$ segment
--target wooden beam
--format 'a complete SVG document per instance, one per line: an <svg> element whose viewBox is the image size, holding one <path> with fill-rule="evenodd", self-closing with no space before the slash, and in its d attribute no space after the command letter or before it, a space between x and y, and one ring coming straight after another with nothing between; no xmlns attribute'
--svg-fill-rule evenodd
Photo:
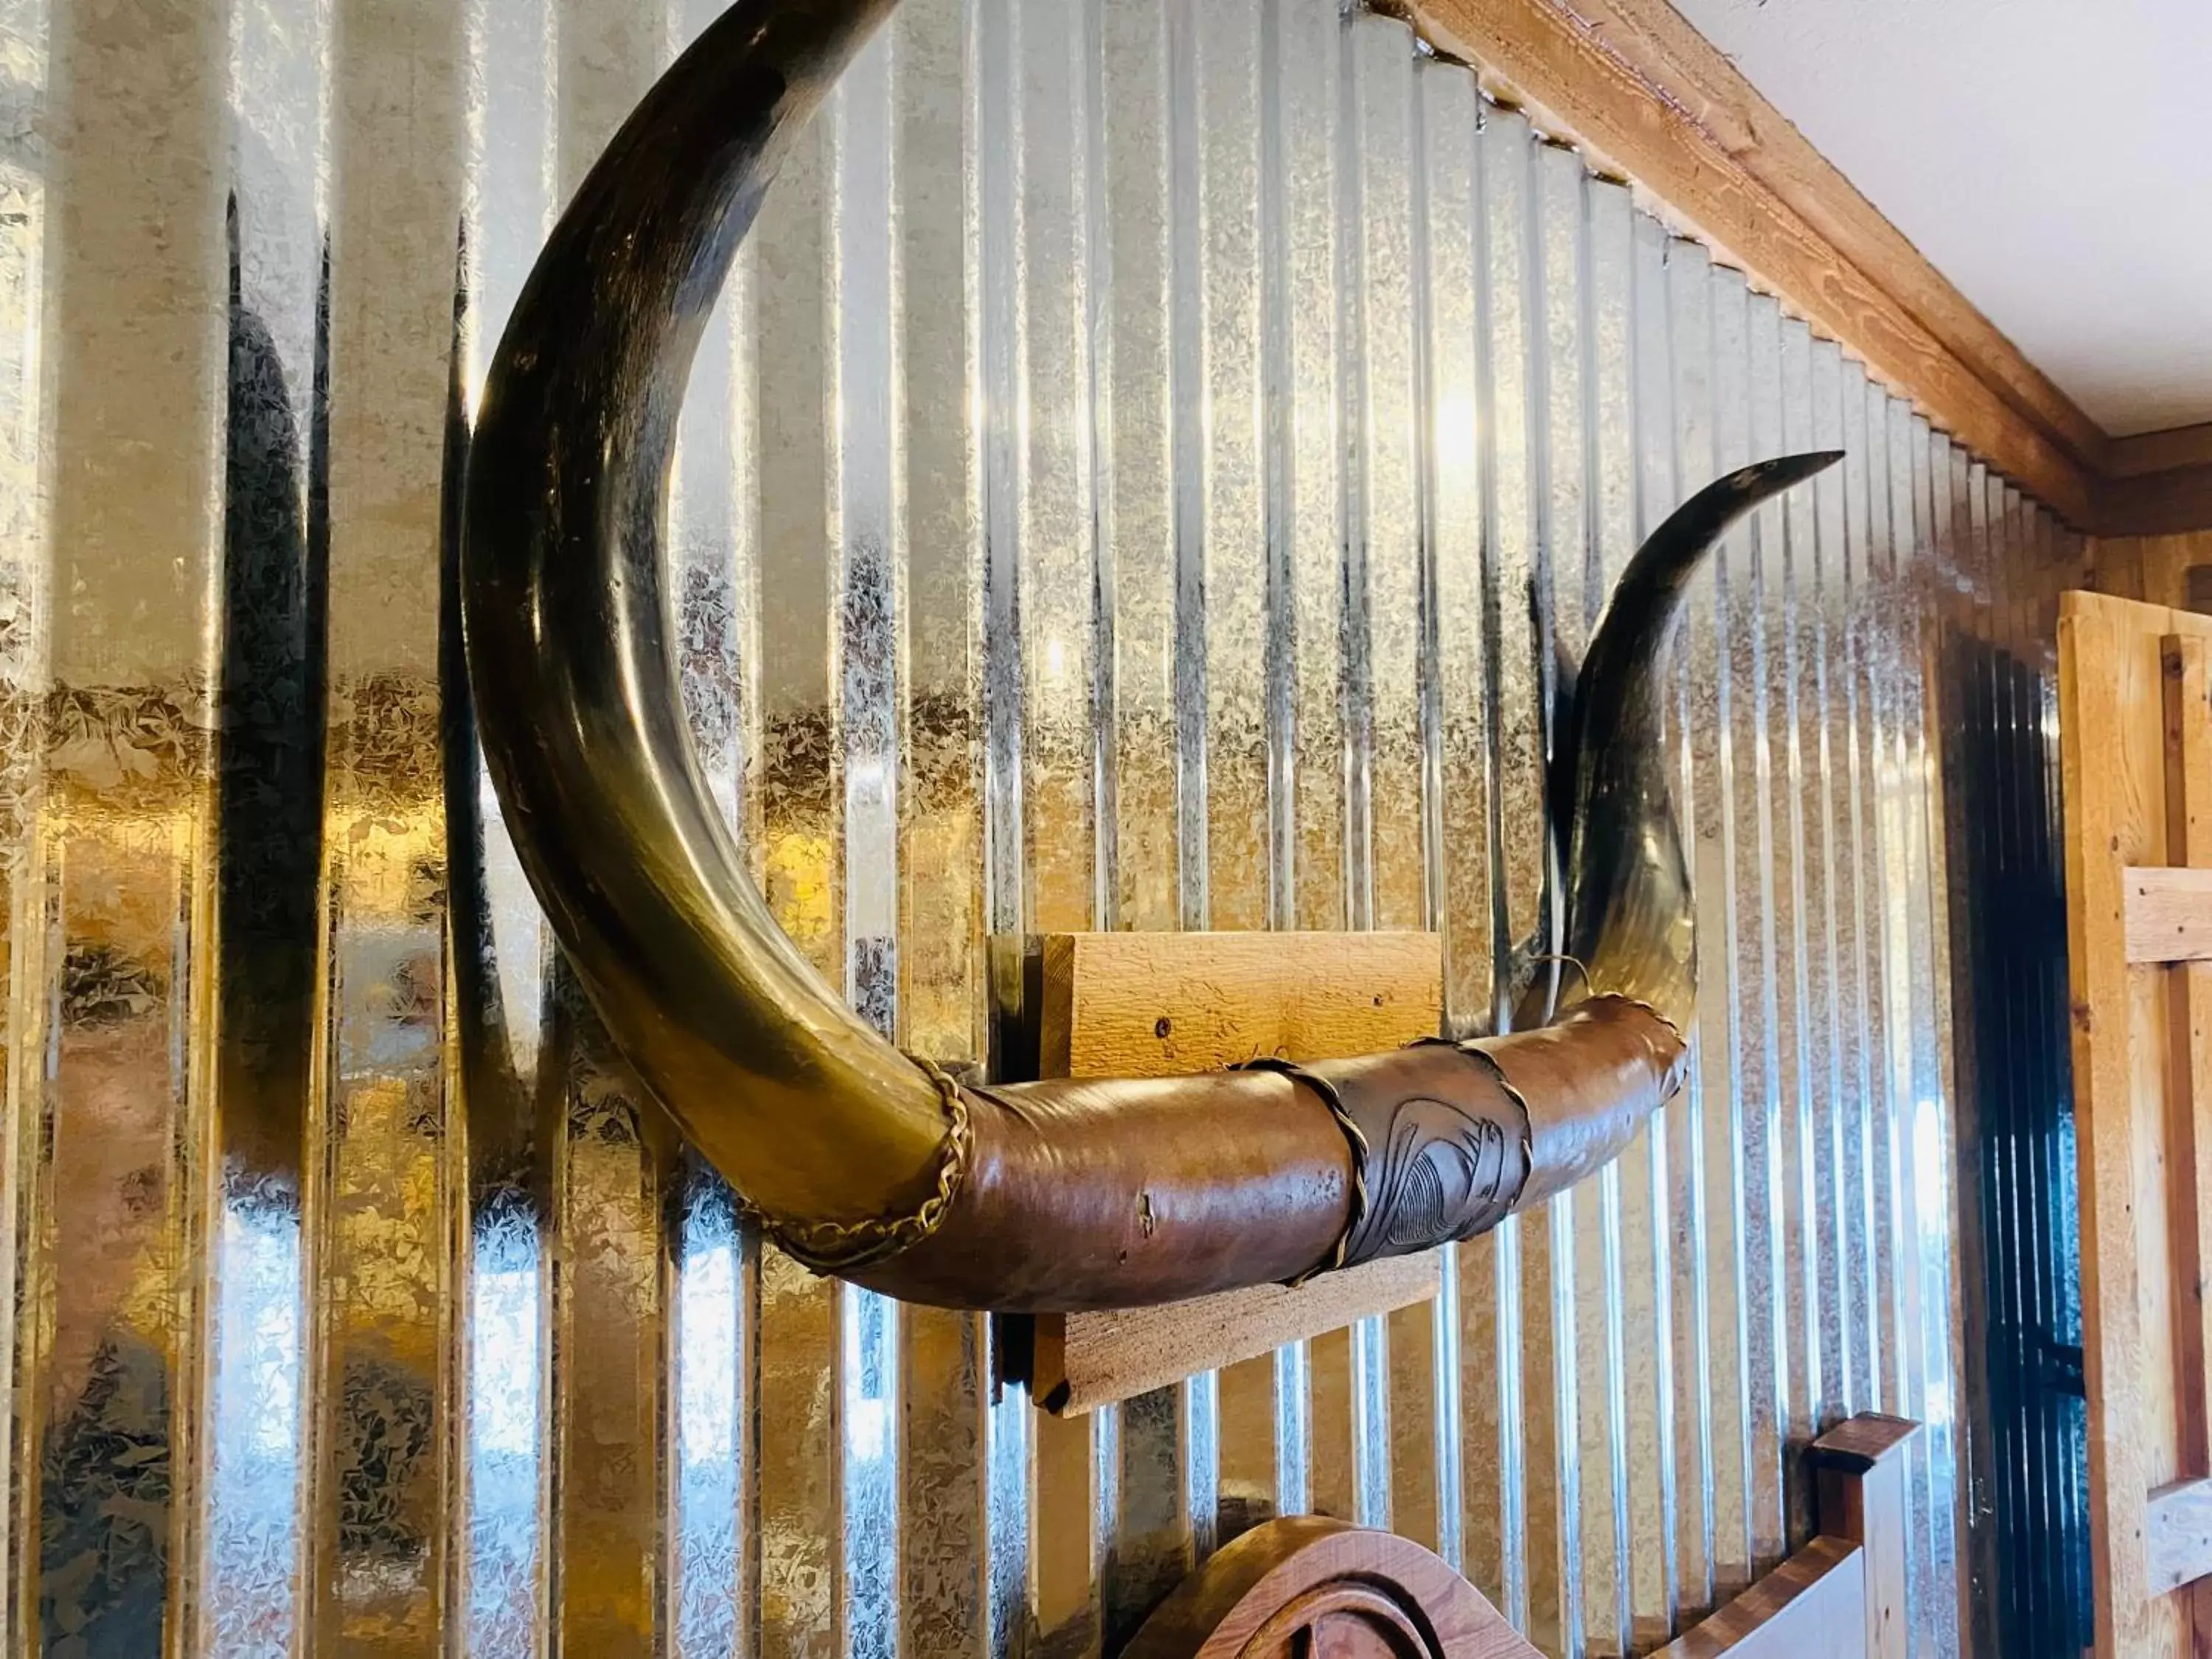
<svg viewBox="0 0 2212 1659"><path fill-rule="evenodd" d="M1811 321L1863 356L1877 376L1920 406L1935 422L2075 525L2091 529L2108 442L2102 432L2041 374L1754 90L1735 67L1662 0L1411 0L1413 18L1434 44L1488 70L1502 95L1528 106L1541 125L1634 179L1678 218Z"/></svg>
<svg viewBox="0 0 2212 1659"><path fill-rule="evenodd" d="M2206 1473L2186 1466L2175 1407L2177 1297L2169 1231L2170 1073L2167 978L2129 965L2127 911L2139 872L2169 866L2165 643L2170 635L2212 636L2212 622L2185 613L2093 593L2063 595L2060 620L2060 732L2063 778L2069 984L2081 1215L2081 1297L2088 1414L2090 1510L2096 1653L2103 1659L2128 1654L2190 1652L2197 1619L2186 1600L2152 1594L2146 1552L2145 1501L2151 1490Z"/></svg>
<svg viewBox="0 0 2212 1659"><path fill-rule="evenodd" d="M2212 529L2212 462L2099 480L2095 486L2091 528L2105 537L2166 537Z"/></svg>
<svg viewBox="0 0 2212 1659"><path fill-rule="evenodd" d="M2135 965L2212 961L2212 869L2148 867L2128 869L2124 878L2125 959Z"/></svg>
<svg viewBox="0 0 2212 1659"><path fill-rule="evenodd" d="M2106 475L2118 480L2186 468L2212 466L2212 422L2111 440Z"/></svg>
<svg viewBox="0 0 2212 1659"><path fill-rule="evenodd" d="M2168 973L2169 1040L2167 1241L2173 1297L2173 1358L2178 1452L2183 1474L2212 1474L2212 1395L2208 1394L2207 1356L2212 1350L2204 1287L2206 1246L2212 1243L2212 963L2190 961ZM2175 634L2163 639L2167 769L2167 857L2172 866L2212 875L2212 641ZM2164 1534L2146 1516L2146 1571L2154 1595L2199 1580L2211 1569L2202 1549L2179 1561L2183 1547L2212 1534L2212 1507L2201 1504L2169 1511ZM2197 1636L2212 1633L2212 1581L2189 1591ZM2162 1577L2178 1567L2185 1575L2162 1587Z"/></svg>
<svg viewBox="0 0 2212 1659"><path fill-rule="evenodd" d="M2208 1360L2212 1343L2203 1281L2208 1245L2212 1245L2212 963L2191 960L2168 974L2170 1059L2167 1235L2175 1297L2173 1337L2178 1442L2183 1472L2212 1475L2212 1394L2208 1394ZM2167 858L2172 866L2212 880L2212 641L2177 634L2162 641L2166 732Z"/></svg>

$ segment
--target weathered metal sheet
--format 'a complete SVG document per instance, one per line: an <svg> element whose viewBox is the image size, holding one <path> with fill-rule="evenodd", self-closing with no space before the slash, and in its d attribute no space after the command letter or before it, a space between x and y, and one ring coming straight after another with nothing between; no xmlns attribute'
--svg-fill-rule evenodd
<svg viewBox="0 0 2212 1659"><path fill-rule="evenodd" d="M1096 1654L1208 1550L1267 1514L1323 1508L1437 1547L1554 1652L1641 1651L1777 1562L1806 1523L1794 1448L1855 1410L1921 1416L1913 1625L1923 1653L1957 1648L1960 1377L1947 919L1931 583L1957 568L1955 505L1998 506L2003 549L2050 525L1933 436L1851 363L1384 19L1305 0L910 0L793 158L694 374L670 507L690 708L703 758L783 924L871 1019L935 1058L986 1061L1018 975L987 938L1054 927L1439 927L1455 1032L1493 1026L1545 946L1541 775L1553 698L1627 551L1682 497L1732 464L1840 441L1848 467L1735 537L1686 629L1675 736L1707 966L1692 1086L1604 1179L1454 1255L1444 1300L1064 1425L994 1382L1002 1332L818 1281L744 1235L729 1195L638 1097L547 942L468 741L445 591L453 475L490 349L566 191L712 0L0 0L0 872L7 883L8 1650L228 1654ZM2048 661L1983 553L1944 614L2009 641L2007 729L2049 721ZM2008 811L2027 860L2050 828L2048 787Z"/></svg>

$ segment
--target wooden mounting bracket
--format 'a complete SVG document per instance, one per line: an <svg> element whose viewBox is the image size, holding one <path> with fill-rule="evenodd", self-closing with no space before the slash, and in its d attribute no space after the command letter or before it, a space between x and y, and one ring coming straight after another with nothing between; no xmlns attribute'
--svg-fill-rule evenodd
<svg viewBox="0 0 2212 1659"><path fill-rule="evenodd" d="M1441 939L1416 933L1122 933L1049 935L1030 946L1039 1075L1046 1077L1159 1077L1213 1070L1267 1056L1304 1061L1384 1051L1437 1033L1443 1022ZM1015 1370L1039 1403L1059 1416L1073 1416L1376 1316L1435 1299L1442 1286L1441 1258L1435 1253L1372 1262L1293 1288L1266 1285L1157 1309L1038 1317L1009 1343Z"/></svg>

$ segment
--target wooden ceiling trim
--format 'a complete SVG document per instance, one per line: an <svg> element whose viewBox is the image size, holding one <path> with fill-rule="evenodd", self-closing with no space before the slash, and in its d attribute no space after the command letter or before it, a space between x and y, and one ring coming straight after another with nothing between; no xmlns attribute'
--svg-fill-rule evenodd
<svg viewBox="0 0 2212 1659"><path fill-rule="evenodd" d="M2112 478L2128 478L2191 467L2212 466L2212 422L2112 440L2107 472Z"/></svg>
<svg viewBox="0 0 2212 1659"><path fill-rule="evenodd" d="M2107 538L2176 535L2212 529L2212 462L2101 480L2092 512L2095 532Z"/></svg>
<svg viewBox="0 0 2212 1659"><path fill-rule="evenodd" d="M1851 348L1879 378L1917 404L1934 422L2081 528L2094 528L2120 498L2104 483L2112 441L1931 266L1666 0L1412 0L1412 16L1437 47L1482 66L1500 95L1526 106L1546 129L1635 180L1666 210L1820 327Z"/></svg>

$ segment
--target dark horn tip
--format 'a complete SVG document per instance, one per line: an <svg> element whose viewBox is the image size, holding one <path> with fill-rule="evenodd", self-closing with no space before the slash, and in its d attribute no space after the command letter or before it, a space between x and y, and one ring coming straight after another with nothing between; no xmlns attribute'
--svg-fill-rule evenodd
<svg viewBox="0 0 2212 1659"><path fill-rule="evenodd" d="M1734 475L1730 482L1743 489L1777 491L1826 471L1846 458L1844 451L1836 450L1809 453L1766 460L1747 468Z"/></svg>

